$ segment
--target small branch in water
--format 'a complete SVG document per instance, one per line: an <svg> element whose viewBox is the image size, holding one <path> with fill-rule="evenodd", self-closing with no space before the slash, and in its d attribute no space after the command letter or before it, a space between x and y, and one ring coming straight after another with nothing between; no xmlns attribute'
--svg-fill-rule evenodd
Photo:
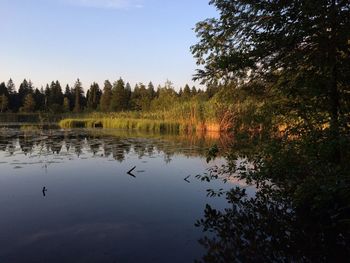
<svg viewBox="0 0 350 263"><path fill-rule="evenodd" d="M187 179L192 175L188 175L188 176L184 178L184 182L185 181L189 183L191 182Z"/></svg>
<svg viewBox="0 0 350 263"><path fill-rule="evenodd" d="M135 178L137 177L133 174L131 173L135 170L136 166L135 166L126 173L133 177Z"/></svg>
<svg viewBox="0 0 350 263"><path fill-rule="evenodd" d="M46 192L47 190L45 186L44 186L42 190L43 196L45 197L46 196Z"/></svg>

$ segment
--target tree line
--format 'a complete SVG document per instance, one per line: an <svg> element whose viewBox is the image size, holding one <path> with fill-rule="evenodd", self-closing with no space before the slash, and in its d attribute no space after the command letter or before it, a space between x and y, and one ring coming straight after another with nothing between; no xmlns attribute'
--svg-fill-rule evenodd
<svg viewBox="0 0 350 263"><path fill-rule="evenodd" d="M147 85L140 83L136 84L132 90L130 83L120 79L112 83L108 80L105 81L102 89L96 82L92 83L85 94L82 83L78 78L73 87L68 85L63 89L59 81L53 81L44 88L36 88L31 81L24 79L17 90L12 79L7 82L0 83L0 112L38 112L61 113L74 112L74 113L98 111L105 112L136 111L148 111L152 109L161 109L175 101L186 101L195 97L204 100L208 100L218 92L220 88L214 85L208 86L206 90L197 89L194 85L191 89L188 84L176 91L169 80L162 86L155 88L152 82Z"/></svg>

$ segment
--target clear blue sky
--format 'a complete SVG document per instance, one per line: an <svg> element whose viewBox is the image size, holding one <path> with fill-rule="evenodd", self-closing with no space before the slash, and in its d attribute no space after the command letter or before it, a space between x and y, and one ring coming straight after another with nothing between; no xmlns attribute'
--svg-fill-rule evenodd
<svg viewBox="0 0 350 263"><path fill-rule="evenodd" d="M217 15L215 9L208 5L208 0L0 0L0 11L1 15L0 30L0 81L7 81L11 77L15 82L17 87L24 78L29 79L38 87L58 78L62 85L68 84L72 85L79 76L85 89L95 80L101 85L106 78L113 81L121 77L133 85L137 82L147 83L152 80L155 85L162 84L168 79L174 83L175 87L180 87L186 83L193 84L192 77L196 68L195 60L189 50L190 46L198 42L193 29L197 21Z"/></svg>

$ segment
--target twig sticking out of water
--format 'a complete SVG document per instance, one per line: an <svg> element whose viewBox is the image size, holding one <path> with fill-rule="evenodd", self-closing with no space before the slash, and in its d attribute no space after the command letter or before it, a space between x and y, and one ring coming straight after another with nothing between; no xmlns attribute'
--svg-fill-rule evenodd
<svg viewBox="0 0 350 263"><path fill-rule="evenodd" d="M136 177L132 172L135 170L136 166L135 166L126 173L133 177L136 178Z"/></svg>
<svg viewBox="0 0 350 263"><path fill-rule="evenodd" d="M44 186L42 190L43 196L45 197L46 196L46 192L47 190L45 186Z"/></svg>

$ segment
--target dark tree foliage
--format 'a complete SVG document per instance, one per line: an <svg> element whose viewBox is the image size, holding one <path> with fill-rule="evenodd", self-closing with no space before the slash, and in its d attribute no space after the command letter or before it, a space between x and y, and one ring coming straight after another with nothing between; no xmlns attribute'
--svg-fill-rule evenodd
<svg viewBox="0 0 350 263"><path fill-rule="evenodd" d="M64 96L62 92L62 89L60 84L59 81L53 82L55 81L52 81L50 86L51 87L47 86L46 91L47 107L50 112L57 113L62 112L63 108L62 108Z"/></svg>
<svg viewBox="0 0 350 263"><path fill-rule="evenodd" d="M143 83L140 83L135 85L134 91L131 96L131 101L132 109L138 111L145 111L149 110L150 106L151 99L150 94Z"/></svg>
<svg viewBox="0 0 350 263"><path fill-rule="evenodd" d="M109 80L106 80L104 83L104 87L102 95L100 101L100 107L101 111L106 112L110 110L111 101L112 95L112 85Z"/></svg>
<svg viewBox="0 0 350 263"><path fill-rule="evenodd" d="M228 165L211 171L215 178L235 177L258 187L255 195L247 196L243 190L238 188L225 193L230 205L225 211L218 211L208 205L205 211L205 217L196 224L211 233L200 241L208 252L203 258L203 262L341 262L350 257L350 188L349 147L350 41L350 2L339 0L288 0L284 1L226 0L211 0L210 4L214 5L219 13L218 17L199 22L195 28L200 42L192 47L192 51L201 67L194 76L211 87L226 89L234 86L235 95L250 92L250 98L270 101L269 106L261 111L276 118L283 117L284 121L292 123L284 133L275 138L271 138L253 153L230 153L228 157ZM249 156L249 163L237 167L236 159L240 156ZM240 137L247 134L237 134L236 144ZM238 95L237 104L243 102ZM216 194L209 190L211 196Z"/></svg>
<svg viewBox="0 0 350 263"><path fill-rule="evenodd" d="M183 90L182 98L183 96L186 100L187 99L191 97L191 90L188 84L186 84Z"/></svg>
<svg viewBox="0 0 350 263"><path fill-rule="evenodd" d="M18 92L18 99L19 105L16 105L20 107L23 106L24 102L26 96L32 92L31 88L32 88L31 84L25 78L22 83L20 85Z"/></svg>
<svg viewBox="0 0 350 263"><path fill-rule="evenodd" d="M110 81L106 80L102 91L96 82L92 83L86 93L86 98L79 79L72 88L67 83L63 92L61 84L58 80L52 82L41 89L34 87L30 81L25 80L21 83L17 93L13 80L11 78L6 85L4 82L0 82L0 95L5 94L6 98L2 100L7 109L2 112L18 112L23 105L27 94L32 94L35 104L33 111L38 112L46 112L55 114L59 114L65 112L81 112L85 110L89 111L114 112L127 111L131 110L142 111L156 110L168 108L174 103L180 103L184 101L180 100L173 100L177 98L187 98L184 100L189 100L199 94L211 93L210 89L204 92L197 91L195 87L190 88L186 84L185 95L181 88L179 92L167 84L163 87L159 86L156 91L152 82L146 86L142 83L137 84L133 90L128 82L125 84L124 80L121 78L112 85ZM208 96L202 96L200 100L207 100ZM164 105L161 108L160 104Z"/></svg>
<svg viewBox="0 0 350 263"><path fill-rule="evenodd" d="M126 103L126 107L129 111L131 108L131 100L132 92L130 83L126 83L125 90L125 97Z"/></svg>
<svg viewBox="0 0 350 263"><path fill-rule="evenodd" d="M100 89L98 84L94 82L91 86L87 93L86 97L87 99L87 108L90 110L97 110L99 103L101 98L102 92Z"/></svg>
<svg viewBox="0 0 350 263"><path fill-rule="evenodd" d="M74 100L75 96L73 95L75 95L73 89L69 87L69 85L67 84L65 89L64 98L66 98L66 104L68 101L69 106L69 110L72 111L74 107ZM66 108L67 110L67 107Z"/></svg>
<svg viewBox="0 0 350 263"><path fill-rule="evenodd" d="M1 83L0 84L0 95L4 95L8 96L9 95L8 92L7 88L4 82L3 82Z"/></svg>
<svg viewBox="0 0 350 263"><path fill-rule="evenodd" d="M114 83L112 91L112 96L111 101L110 110L113 111L117 112L122 111L127 109L128 102L126 98L127 98L126 90L124 81L123 81L121 77L117 82Z"/></svg>
<svg viewBox="0 0 350 263"><path fill-rule="evenodd" d="M148 85L148 90L147 88L149 98L151 99L149 100L153 100L155 98L156 94L153 83L151 81Z"/></svg>
<svg viewBox="0 0 350 263"><path fill-rule="evenodd" d="M43 91L40 91L37 87L34 92L33 96L35 103L35 111L44 111L45 109L45 96Z"/></svg>
<svg viewBox="0 0 350 263"><path fill-rule="evenodd" d="M330 131L336 139L341 131L347 128L348 115L344 114L349 100L350 82L350 2L341 0L303 1L290 0L286 1L252 1L213 0L209 2L215 6L220 13L220 17L205 20L197 24L196 31L200 40L198 44L192 47L192 51L199 65L204 65L204 68L198 70L196 78L208 82L220 80L225 81L251 81L262 80L268 83L272 82L275 88L293 99L293 103L285 105L284 109L288 110L292 109L308 123L316 118L324 118L320 122L327 123L330 119ZM309 109L313 114L307 114Z"/></svg>
<svg viewBox="0 0 350 263"><path fill-rule="evenodd" d="M73 111L76 113L78 113L82 111L83 109L83 105L84 101L82 84L78 78L74 86L74 97L75 95L74 102L74 106Z"/></svg>

